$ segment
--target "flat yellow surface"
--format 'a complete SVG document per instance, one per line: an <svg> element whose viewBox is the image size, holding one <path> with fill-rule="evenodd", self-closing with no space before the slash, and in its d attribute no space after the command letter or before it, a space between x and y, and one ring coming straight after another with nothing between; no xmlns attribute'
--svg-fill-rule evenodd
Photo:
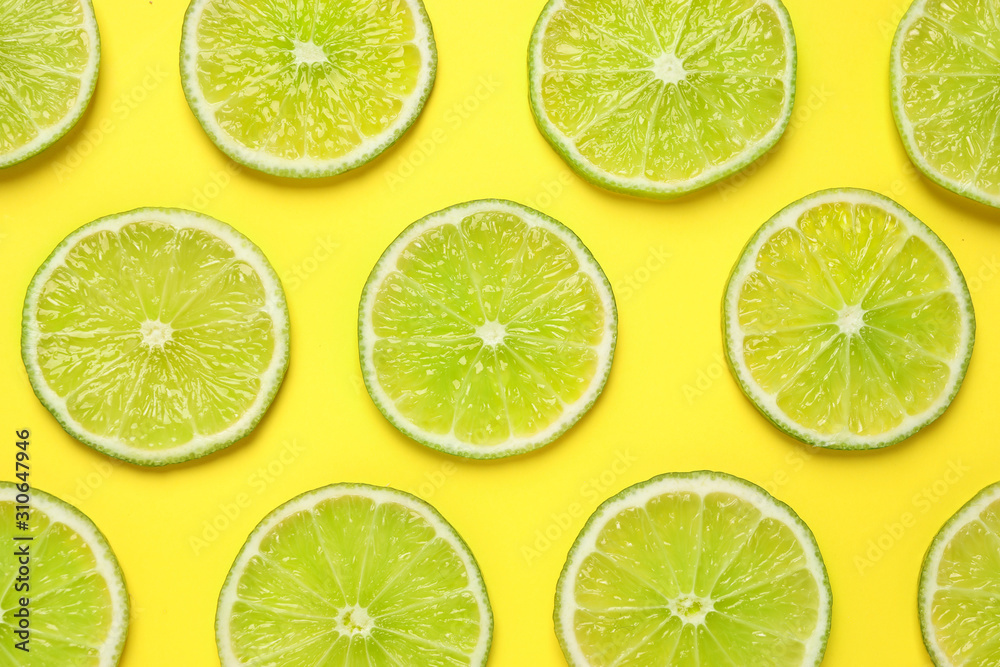
<svg viewBox="0 0 1000 667"><path fill-rule="evenodd" d="M526 45L543 0L427 0L441 58L436 87L420 120L396 146L362 170L319 182L297 183L241 170L215 149L190 112L182 95L177 62L185 0L95 0L104 45L100 79L92 106L76 130L38 158L0 173L0 399L0 478L13 478L14 430L31 429L35 485L79 506L109 537L126 575L134 613L122 665L129 667L217 665L213 627L216 598L233 558L256 523L275 506L308 489L339 481L367 482L411 491L434 503L466 539L482 566L496 618L491 666L563 665L551 621L554 587L568 549L587 516L605 497L661 472L706 469L724 470L763 485L792 506L814 530L828 566L835 599L826 666L928 665L916 618L916 583L922 555L939 526L980 488L1000 479L1000 408L1000 212L950 194L913 171L891 119L888 84L889 45L906 0L787 0L799 43L798 93L791 127L776 149L739 175L679 201L660 203L624 197L592 187L573 174L536 131L527 102ZM20 308L30 277L55 245L77 226L104 215L147 205L193 208L232 224L259 244L285 281L293 328L291 368L271 411L251 437L216 456L168 469L144 469L113 461L68 437L34 397L19 358ZM409 222L451 204L483 197L509 198L538 208L571 226L591 249L615 287L620 316L619 343L610 381L593 411L562 439L535 454L495 463L466 462L425 449L395 431L372 404L360 379L356 337L357 304L366 277L382 251ZM776 431L745 399L723 364L719 301L731 267L751 233L781 207L815 190L839 186L866 187L894 198L933 228L952 249L970 283L978 319L978 340L964 388L943 418L905 443L874 453L834 453L810 449Z"/></svg>

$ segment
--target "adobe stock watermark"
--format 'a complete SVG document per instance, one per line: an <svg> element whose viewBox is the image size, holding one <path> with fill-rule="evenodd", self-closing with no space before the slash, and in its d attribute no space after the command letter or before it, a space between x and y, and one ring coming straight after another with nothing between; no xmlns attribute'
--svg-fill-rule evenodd
<svg viewBox="0 0 1000 667"><path fill-rule="evenodd" d="M291 291L297 290L322 267L325 263L331 259L340 247L339 243L332 240L330 235L316 236L314 245L311 252L297 261L281 275L282 282L286 290Z"/></svg>
<svg viewBox="0 0 1000 667"><path fill-rule="evenodd" d="M681 389L684 397L690 406L703 396L714 386L716 382L727 374L727 363L722 352L716 352L708 364L696 372L693 381L684 384Z"/></svg>
<svg viewBox="0 0 1000 667"><path fill-rule="evenodd" d="M73 505L78 505L92 498L101 487L111 478L115 471L121 464L105 460L101 460L93 464L88 472L77 477L73 493L65 499Z"/></svg>
<svg viewBox="0 0 1000 667"><path fill-rule="evenodd" d="M255 499L264 494L273 483L287 472L300 457L305 449L295 438L284 441L278 454L267 464L259 467L248 476L244 484L244 488L229 500L218 504L213 515L203 521L198 533L189 537L189 544L195 556L200 554L219 538L253 504Z"/></svg>
<svg viewBox="0 0 1000 667"><path fill-rule="evenodd" d="M431 129L427 136L420 139L411 151L396 161L396 166L385 175L390 192L394 192L403 182L411 176L436 153L439 148L448 141L452 133L463 126L501 86L501 81L493 74L480 76L469 94L446 110L442 117L443 123Z"/></svg>
<svg viewBox="0 0 1000 667"><path fill-rule="evenodd" d="M521 547L521 553L527 564L531 564L538 559L569 531L573 531L578 528L587 515L587 507L596 505L604 501L616 487L621 477L637 463L638 458L627 449L618 451L609 465L600 473L584 481L578 489L578 500L571 502L564 511L551 514L547 523L542 527L535 530L532 543Z"/></svg>
<svg viewBox="0 0 1000 667"><path fill-rule="evenodd" d="M630 299L647 285L659 271L666 267L668 262L673 257L672 253L661 246L650 246L646 256L642 262L615 284L614 288L617 302L624 302Z"/></svg>
<svg viewBox="0 0 1000 667"><path fill-rule="evenodd" d="M809 122L817 112L823 108L834 96L833 91L828 89L825 83L818 85L813 85L808 91L798 96L789 123L789 130L800 128ZM746 183L752 177L772 159L774 152L781 146L781 139L777 144L752 163L735 174L719 182L715 186L723 201L727 201L729 197L739 191Z"/></svg>
<svg viewBox="0 0 1000 667"><path fill-rule="evenodd" d="M435 470L429 471L424 474L421 480L415 487L410 490L411 493L425 500L431 499L447 482L458 470L455 463L447 461Z"/></svg>
<svg viewBox="0 0 1000 667"><path fill-rule="evenodd" d="M565 193L567 186L573 181L573 174L568 170L561 170L554 178L547 179L540 184L540 188L536 193L525 200L526 205L532 208L540 210L548 208Z"/></svg>
<svg viewBox="0 0 1000 667"><path fill-rule="evenodd" d="M882 531L875 537L868 540L864 553L854 557L854 563L859 575L863 575L883 559L888 552L892 550L917 523L919 517L925 515L950 492L953 487L971 470L959 460L950 460L944 474L922 488L910 498L911 507L897 516L894 520L884 523Z"/></svg>
<svg viewBox="0 0 1000 667"><path fill-rule="evenodd" d="M910 0L903 0L894 4L889 14L876 21L876 27L884 40L891 40L894 36L899 24L911 4Z"/></svg>
<svg viewBox="0 0 1000 667"><path fill-rule="evenodd" d="M227 189L232 182L234 176L242 172L242 166L228 159L223 169L214 170L210 172L206 181L193 189L188 207L196 210L204 210Z"/></svg>
<svg viewBox="0 0 1000 667"><path fill-rule="evenodd" d="M103 118L96 122L94 127L83 130L78 139L64 150L63 155L51 164L59 184L69 178L73 171L80 166L87 157L125 122L150 96L167 78L166 69L160 64L147 66L142 79L113 101L111 107L112 116Z"/></svg>

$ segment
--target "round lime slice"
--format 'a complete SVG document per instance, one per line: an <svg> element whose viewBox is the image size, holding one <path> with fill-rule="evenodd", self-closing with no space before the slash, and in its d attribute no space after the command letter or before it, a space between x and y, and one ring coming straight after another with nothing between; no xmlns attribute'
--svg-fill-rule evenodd
<svg viewBox="0 0 1000 667"><path fill-rule="evenodd" d="M975 318L967 284L951 252L931 230L898 204L880 195L865 190L839 189L818 192L786 207L762 226L745 248L730 277L724 300L724 341L729 364L744 393L768 419L787 434L814 445L840 449L882 448L903 440L941 415L959 390L971 356L975 334Z"/></svg>
<svg viewBox="0 0 1000 667"><path fill-rule="evenodd" d="M906 150L914 164L929 178L947 189L985 204L1000 207L1000 37L1000 4L995 0L916 0L900 23L893 43L891 61L892 109Z"/></svg>
<svg viewBox="0 0 1000 667"><path fill-rule="evenodd" d="M788 507L757 486L730 475L705 471L686 474L666 474L631 487L605 501L588 521L573 546L559 580L554 618L557 636L571 667L606 667L764 665L775 667L816 666L822 661L830 628L831 594L827 573L817 544L807 525Z"/></svg>
<svg viewBox="0 0 1000 667"><path fill-rule="evenodd" d="M924 559L920 579L918 604L921 628L925 645L936 667L984 667L1000 664L1000 528L1000 483L985 488L947 521L934 539Z"/></svg>
<svg viewBox="0 0 1000 667"><path fill-rule="evenodd" d="M530 102L541 133L579 174L605 188L641 196L670 198L704 187L745 167L777 142L789 121L794 98L796 57L795 42L789 15L779 0L735 0L730 2L585 0L549 0L537 23L531 40L529 60Z"/></svg>
<svg viewBox="0 0 1000 667"><path fill-rule="evenodd" d="M438 512L418 498L393 489L354 484L336 484L303 494L274 510L253 531L233 565L220 595L216 627L221 666L339 667L343 665L378 667L418 665L481 667L486 664L491 642L493 621L485 586L474 558L463 540Z"/></svg>
<svg viewBox="0 0 1000 667"><path fill-rule="evenodd" d="M110 667L117 665L123 649L129 624L129 602L124 579L115 556L105 538L92 521L74 507L35 488L26 498L13 483L0 482L0 536L6 553L0 560L0 577L6 586L0 594L0 663L7 665ZM27 608L28 638L17 635L24 617ZM27 573L20 571L22 555L27 559ZM17 529L17 521L27 522L28 530ZM24 653L16 644L26 641ZM27 606L22 605L22 598L27 598ZM30 506L25 516L24 504Z"/></svg>
<svg viewBox="0 0 1000 667"><path fill-rule="evenodd" d="M0 168L16 164L41 152L67 133L79 120L89 103L96 85L100 56L100 43L97 23L90 0L38 0L29 3L12 0L0 0Z"/></svg>
<svg viewBox="0 0 1000 667"><path fill-rule="evenodd" d="M260 249L230 226L194 212L166 209L141 209L96 220L68 235L39 269L29 287L23 313L22 354L31 384L40 400L72 436L107 454L136 464L161 465L195 458L227 446L249 433L267 410L281 383L288 363L289 327L286 301L278 278Z"/></svg>
<svg viewBox="0 0 1000 667"><path fill-rule="evenodd" d="M394 426L420 443L452 454L474 458L495 458L522 453L546 445L572 426L593 404L605 384L613 356L617 332L617 314L611 288L601 268L577 236L565 226L536 211L508 201L484 200L454 206L414 222L389 246L373 270L362 294L359 321L359 345L364 381L376 405Z"/></svg>
<svg viewBox="0 0 1000 667"><path fill-rule="evenodd" d="M432 88L436 70L436 52L431 25L421 0L276 0L263 3L250 0L192 0L184 22L181 56L182 84L191 109L215 145L237 162L272 175L296 177L319 177L337 174L367 163L392 145L418 117Z"/></svg>

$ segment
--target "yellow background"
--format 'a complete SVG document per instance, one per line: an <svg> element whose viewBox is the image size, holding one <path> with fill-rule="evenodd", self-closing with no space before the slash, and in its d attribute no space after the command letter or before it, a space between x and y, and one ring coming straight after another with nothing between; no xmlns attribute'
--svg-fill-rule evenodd
<svg viewBox="0 0 1000 667"><path fill-rule="evenodd" d="M13 478L14 429L31 428L34 484L78 505L106 533L125 571L134 613L122 665L132 667L217 665L213 628L217 592L246 535L269 510L300 492L333 482L360 481L406 489L432 501L466 539L482 566L496 618L491 666L563 665L551 622L554 587L566 553L586 517L604 497L661 472L719 469L764 485L798 512L819 538L835 596L826 666L930 665L921 643L916 614L916 582L923 552L940 525L981 487L1000 479L997 394L1000 365L1000 212L948 193L913 172L889 114L888 57L891 38L907 0L787 0L799 44L798 92L792 125L775 150L736 177L674 202L643 201L602 191L577 178L538 134L528 108L526 45L543 0L427 0L441 58L436 86L421 118L398 144L366 167L340 177L302 184L235 169L202 132L183 99L177 64L184 0L95 0L104 48L99 84L90 110L74 132L40 156L0 174L0 398L0 478ZM19 358L20 308L30 277L55 245L77 226L104 215L146 205L190 207L232 224L260 245L285 282L293 326L291 367L271 411L252 436L219 455L167 469L144 469L112 461L68 437L34 397ZM607 389L590 414L559 441L532 455L494 463L468 462L436 453L402 437L382 417L363 389L357 356L356 311L364 281L383 249L410 221L455 203L483 197L509 198L538 208L574 228L601 263L617 292L620 321L618 350ZM964 387L948 412L924 432L883 452L857 453L814 451L779 433L745 400L722 362L720 299L730 268L753 231L781 207L815 190L837 186L866 187L893 197L932 227L952 249L971 284L978 320L978 341Z"/></svg>

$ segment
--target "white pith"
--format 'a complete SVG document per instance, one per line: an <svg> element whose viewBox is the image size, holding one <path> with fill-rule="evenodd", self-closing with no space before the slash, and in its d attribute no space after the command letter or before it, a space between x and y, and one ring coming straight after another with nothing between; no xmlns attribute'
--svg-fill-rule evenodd
<svg viewBox="0 0 1000 667"><path fill-rule="evenodd" d="M816 445L857 449L875 448L900 440L934 420L950 404L964 376L964 369L970 356L975 327L970 297L960 270L944 243L927 227L906 210L888 198L869 191L849 189L824 190L796 202L777 214L759 230L743 252L728 284L724 300L724 313L727 350L739 383L757 407L783 430L806 442ZM748 275L756 270L756 260L763 245L782 229L793 227L806 210L832 203L864 204L885 210L903 225L909 234L918 238L938 254L950 278L950 290L959 306L963 326L957 354L948 363L951 372L947 384L935 402L925 410L913 415L907 414L896 427L877 435L862 435L851 433L847 428L836 434L823 434L795 422L778 406L776 395L765 392L751 375L744 358L744 334L739 324L739 296ZM844 312L839 324L844 330L859 326L858 311Z"/></svg>
<svg viewBox="0 0 1000 667"><path fill-rule="evenodd" d="M111 625L103 642L96 648L100 656L97 667L114 667L118 665L129 624L129 601L124 579L118 566L117 560L104 537L90 519L77 509L58 499L33 489L30 493L30 503L33 512L45 514L52 522L63 524L78 535L91 550L95 558L95 569L107 586L112 607ZM0 503L16 503L17 490L11 483L0 483Z"/></svg>
<svg viewBox="0 0 1000 667"><path fill-rule="evenodd" d="M759 488L732 476L718 473L703 472L667 475L630 487L602 504L589 520L572 547L559 580L556 599L556 630L572 667L591 667L591 663L576 639L574 616L579 607L575 597L575 586L581 566L586 558L597 550L597 538L605 526L623 511L648 504L652 499L667 494L682 492L695 493L703 498L711 493L722 493L734 496L752 505L761 512L762 518L775 520L788 528L802 547L807 569L816 581L819 600L815 630L805 645L802 667L818 665L824 653L830 621L831 600L826 570L812 534L799 518ZM686 622L701 623L710 611L706 611L697 618Z"/></svg>
<svg viewBox="0 0 1000 667"><path fill-rule="evenodd" d="M781 79L785 87L785 97L782 109L772 129L756 142L747 146L741 153L709 168L694 178L669 181L654 180L644 176L624 177L608 171L595 164L578 150L575 140L564 133L549 119L542 97L542 81L547 70L544 64L543 45L549 23L556 13L567 9L567 0L549 0L536 24L531 40L529 60L529 93L536 118L548 140L556 145L573 167L602 186L634 194L664 197L673 197L702 188L735 172L757 159L782 136L791 117L795 88L796 50L793 30L786 8L777 0L759 0L756 5L765 5L773 9L783 28L786 48L786 67ZM652 71L660 81L676 84L685 78L684 68L676 54L668 50L656 58Z"/></svg>
<svg viewBox="0 0 1000 667"><path fill-rule="evenodd" d="M233 650L231 631L233 608L238 599L239 581L250 560L260 553L260 544L276 526L293 514L314 509L321 502L346 496L357 496L369 499L378 504L398 504L418 514L434 529L436 536L450 545L465 567L468 578L467 590L476 600L481 619L479 637L475 651L469 655L469 664L474 667L485 664L492 637L493 619L482 575L469 550L452 527L427 503L395 489L362 485L343 484L320 488L297 497L279 507L261 521L248 538L232 566L220 595L216 619L216 637L223 667L236 667L246 664L239 661Z"/></svg>
<svg viewBox="0 0 1000 667"><path fill-rule="evenodd" d="M409 228L395 240L380 260L366 286L361 302L360 351L363 375L373 399L393 424L418 441L431 444L449 453L477 458L506 456L531 450L548 443L578 420L600 394L611 365L617 330L617 317L613 295L601 268L573 233L532 210L510 202L494 200L482 200L454 206L431 215ZM581 271L589 277L601 299L604 310L604 334L599 345L593 347L598 356L598 364L589 387L574 403L564 405L561 417L541 431L529 436L512 436L506 441L496 445L474 445L461 440L451 432L444 434L431 433L420 428L398 410L392 400L380 385L374 363L374 346L379 337L375 334L371 313L379 288L388 276L396 270L397 261L411 241L431 228L446 225L458 226L464 218L483 211L499 211L515 215L529 227L540 227L557 236L573 250ZM483 328L487 338L496 342L499 331L488 323Z"/></svg>
<svg viewBox="0 0 1000 667"><path fill-rule="evenodd" d="M891 93L893 112L900 135L909 157L925 175L942 186L959 194L988 205L1000 208L1000 195L993 195L971 185L963 183L945 175L930 163L918 145L915 136L914 125L906 113L902 98L905 74L902 69L901 56L903 44L914 23L925 15L927 0L915 0L900 22L894 38L891 50ZM1000 75L1000 63L997 63L997 74ZM1000 109L996 114L1000 122ZM998 145L994 140L995 151Z"/></svg>
<svg viewBox="0 0 1000 667"><path fill-rule="evenodd" d="M233 442L246 434L267 408L282 378L288 357L289 325L283 290L277 277L261 252L247 239L226 224L196 213L174 209L139 209L101 219L77 229L58 246L33 279L25 302L22 353L32 385L41 400L70 434L89 445L126 460L142 464L157 465L191 458ZM260 388L252 404L240 418L224 430L209 434L197 434L188 442L180 445L153 450L131 446L118 438L101 435L89 431L70 415L64 398L55 393L45 380L35 352L40 336L36 315L39 295L54 271L64 264L67 256L80 240L102 231L117 232L126 224L151 221L181 229L188 228L204 231L222 240L233 250L234 258L246 263L255 270L265 290L266 302L263 310L271 319L275 347L268 367L260 377ZM167 334L164 328L153 324L146 326L154 341L160 340Z"/></svg>
<svg viewBox="0 0 1000 667"><path fill-rule="evenodd" d="M949 659L941 649L932 616L934 595L942 588L937 582L940 565L945 550L958 533L968 524L978 520L983 511L1000 498L1000 484L995 484L984 489L948 520L935 537L925 557L920 578L918 607L925 646L933 659L937 667L960 667Z"/></svg>
<svg viewBox="0 0 1000 667"><path fill-rule="evenodd" d="M80 86L75 100L67 114L56 123L46 128L39 128L39 134L28 143L9 153L0 154L0 168L12 165L31 157L48 147L68 132L79 120L88 106L94 91L98 75L100 59L100 45L99 30L91 0L78 0L82 21L80 26L86 32L90 46L89 57L86 65L79 74Z"/></svg>
<svg viewBox="0 0 1000 667"><path fill-rule="evenodd" d="M272 155L263 150L250 149L228 134L215 119L215 105L208 102L201 89L197 76L198 30L205 8L218 0L193 0L184 19L181 48L181 74L184 91L195 115L214 143L229 156L241 163L271 174L298 177L318 177L338 174L368 162L395 142L419 115L432 88L436 72L436 50L430 21L420 0L399 0L409 8L414 20L414 36L410 43L418 49L421 55L421 68L415 88L405 99L399 115L387 128L377 135L366 137L358 130L363 142L344 155L328 159L306 157L290 159ZM319 46L302 43L296 51L303 66L308 66L309 62L319 62Z"/></svg>

